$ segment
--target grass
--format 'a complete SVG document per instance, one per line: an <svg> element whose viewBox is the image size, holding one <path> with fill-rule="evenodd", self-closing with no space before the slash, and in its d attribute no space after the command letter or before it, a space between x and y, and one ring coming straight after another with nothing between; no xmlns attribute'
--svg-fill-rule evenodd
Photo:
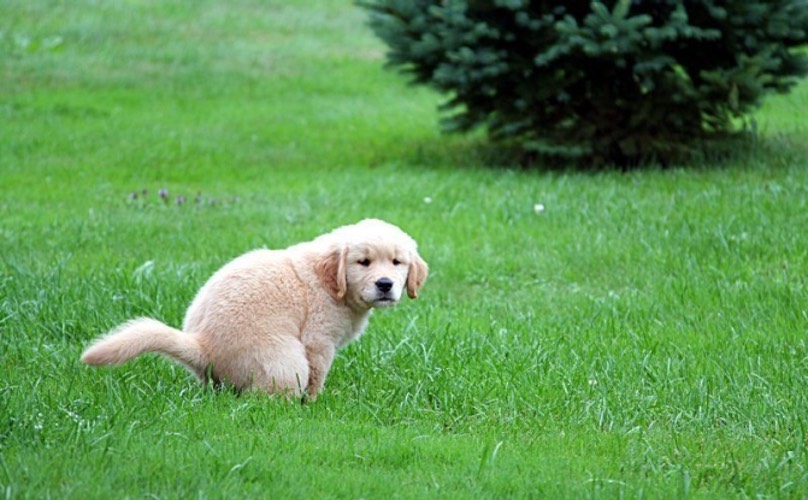
<svg viewBox="0 0 808 500"><path fill-rule="evenodd" d="M437 132L435 109L441 98L383 70L383 48L364 25L364 14L347 1L52 2L10 0L0 6L0 485L5 497L366 497L807 497L808 333L808 197L804 115L808 86L769 101L756 118L763 135L750 152L719 165L690 165L620 174L487 168L477 138L445 137ZM282 247L370 215L397 223L418 239L432 272L420 298L374 316L366 336L340 353L319 402L303 406L262 397L205 391L182 370L158 358L144 357L118 369L90 370L77 361L81 350L96 335L133 316L148 315L178 326L195 290L225 261L253 247Z"/></svg>

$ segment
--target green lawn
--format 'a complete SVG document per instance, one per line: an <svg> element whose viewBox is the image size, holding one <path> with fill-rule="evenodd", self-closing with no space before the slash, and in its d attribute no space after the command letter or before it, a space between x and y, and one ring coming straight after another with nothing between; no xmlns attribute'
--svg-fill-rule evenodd
<svg viewBox="0 0 808 500"><path fill-rule="evenodd" d="M6 0L0 4L0 494L8 498L168 497L261 498L748 497L808 497L808 147L808 86L804 83L791 95L771 99L756 117L762 136L746 155L716 166L689 165L632 172L528 171L510 167L475 139L440 135L435 108L442 98L383 68L384 48L365 25L365 14L349 1L89 1ZM365 217L379 217L399 225L416 238L432 272L418 300L375 314L365 338L340 352L320 400L309 405L203 390L182 369L156 357L143 357L118 369L87 369L77 359L91 338L132 317L146 314L177 326L197 289L222 263L251 248L286 246Z"/></svg>

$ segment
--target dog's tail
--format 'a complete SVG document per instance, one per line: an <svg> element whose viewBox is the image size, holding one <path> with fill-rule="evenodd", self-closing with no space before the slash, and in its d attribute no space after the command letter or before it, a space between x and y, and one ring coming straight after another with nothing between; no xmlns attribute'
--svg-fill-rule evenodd
<svg viewBox="0 0 808 500"><path fill-rule="evenodd" d="M106 335L100 338L84 351L81 358L83 362L89 365L115 365L124 363L144 353L152 352L161 354L185 366L200 378L203 378L208 364L207 358L196 336L168 326L156 320L145 318L140 318L125 323Z"/></svg>

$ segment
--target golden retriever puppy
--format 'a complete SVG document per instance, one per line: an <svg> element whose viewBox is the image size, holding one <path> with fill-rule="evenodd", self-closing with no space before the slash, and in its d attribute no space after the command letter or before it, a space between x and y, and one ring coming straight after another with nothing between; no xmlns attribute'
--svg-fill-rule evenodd
<svg viewBox="0 0 808 500"><path fill-rule="evenodd" d="M381 220L367 219L353 225L344 226L308 242L295 245L283 250L256 250L240 256L217 271L200 290L187 311L182 331L148 318L135 319L122 325L98 340L83 353L82 360L89 365L120 364L146 352L159 353L183 365L201 381L231 384L239 390L261 390L272 394L299 395L305 393L313 399L321 391L337 350L362 335L373 308L393 306L399 302L404 289L413 300L427 277L428 266L418 254L416 242L399 228Z"/></svg>

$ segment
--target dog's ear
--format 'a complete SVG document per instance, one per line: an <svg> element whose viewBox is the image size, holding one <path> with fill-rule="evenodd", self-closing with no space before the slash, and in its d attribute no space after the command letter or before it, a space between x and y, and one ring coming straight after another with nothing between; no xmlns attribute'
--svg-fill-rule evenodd
<svg viewBox="0 0 808 500"><path fill-rule="evenodd" d="M406 283L407 293L410 298L413 299L417 298L418 292L426 279L428 275L428 264L417 254L413 254L412 259L409 266L407 279Z"/></svg>
<svg viewBox="0 0 808 500"><path fill-rule="evenodd" d="M330 250L321 257L315 265L315 271L326 289L335 300L340 301L344 298L347 292L347 249L336 247Z"/></svg>

